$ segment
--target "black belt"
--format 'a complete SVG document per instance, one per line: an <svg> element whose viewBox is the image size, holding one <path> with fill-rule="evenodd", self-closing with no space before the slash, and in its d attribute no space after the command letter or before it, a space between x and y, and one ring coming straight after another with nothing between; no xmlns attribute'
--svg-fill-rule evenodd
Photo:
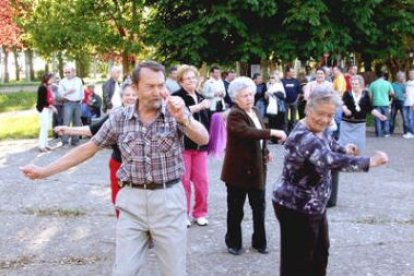
<svg viewBox="0 0 414 276"><path fill-rule="evenodd" d="M168 188L180 182L180 179L176 179L169 181L165 182L165 186L163 183L158 183L150 182L142 184L134 183L130 181L119 181L118 183L120 187L129 186L127 187L142 189L150 190L163 189L164 187Z"/></svg>
<svg viewBox="0 0 414 276"><path fill-rule="evenodd" d="M69 99L64 99L63 102L66 103L81 103L81 100L77 101L67 100Z"/></svg>

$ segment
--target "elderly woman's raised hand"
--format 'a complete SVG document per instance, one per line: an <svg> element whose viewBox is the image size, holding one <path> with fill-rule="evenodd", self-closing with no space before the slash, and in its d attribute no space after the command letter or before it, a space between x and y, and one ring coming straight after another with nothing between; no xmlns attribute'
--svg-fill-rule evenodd
<svg viewBox="0 0 414 276"><path fill-rule="evenodd" d="M355 144L347 144L345 147L346 154L350 155L357 156L361 153L360 152L358 148Z"/></svg>
<svg viewBox="0 0 414 276"><path fill-rule="evenodd" d="M270 132L271 136L276 137L279 141L280 142L284 142L286 140L287 136L285 132L281 130L273 129L271 129Z"/></svg>
<svg viewBox="0 0 414 276"><path fill-rule="evenodd" d="M375 167L383 165L388 163L389 161L388 155L384 152L380 151L377 151L372 157L371 155L370 162L370 167Z"/></svg>
<svg viewBox="0 0 414 276"><path fill-rule="evenodd" d="M205 100L201 101L200 105L201 105L203 109L209 109L211 105L211 101L207 99L203 99Z"/></svg>

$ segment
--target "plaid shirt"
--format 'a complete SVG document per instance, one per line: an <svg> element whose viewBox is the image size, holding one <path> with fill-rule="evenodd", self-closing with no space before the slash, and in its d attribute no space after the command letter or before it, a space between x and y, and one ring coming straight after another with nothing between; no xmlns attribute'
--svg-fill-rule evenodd
<svg viewBox="0 0 414 276"><path fill-rule="evenodd" d="M143 125L136 110L136 105L120 109L110 115L110 117L104 124L96 135L91 139L95 144L101 147L107 147L113 144L118 144L122 157L122 163L120 168L117 173L117 176L120 181L130 181L136 184L142 184L152 182L162 184L173 180L180 179L184 171L182 156L184 131L176 121L169 113L165 106L162 106L160 114L151 125L147 126Z"/></svg>

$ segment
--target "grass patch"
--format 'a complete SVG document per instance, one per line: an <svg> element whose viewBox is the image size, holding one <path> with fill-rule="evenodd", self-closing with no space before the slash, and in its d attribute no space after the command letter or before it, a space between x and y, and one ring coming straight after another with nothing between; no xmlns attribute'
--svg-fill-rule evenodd
<svg viewBox="0 0 414 276"><path fill-rule="evenodd" d="M363 218L360 218L353 222L361 224L378 225L392 224L405 225L413 225L414 223L414 217L408 218L410 219L400 220L394 220L390 218L367 217Z"/></svg>
<svg viewBox="0 0 414 276"><path fill-rule="evenodd" d="M64 265L85 265L94 264L97 262L101 261L101 259L99 256L83 257L70 256L70 257L65 258L60 261L59 260L59 264Z"/></svg>
<svg viewBox="0 0 414 276"><path fill-rule="evenodd" d="M16 92L14 93L0 93L0 112L17 111L30 109L34 108L37 100L37 93L33 92Z"/></svg>
<svg viewBox="0 0 414 276"><path fill-rule="evenodd" d="M78 217L86 215L86 213L78 209L26 209L23 213L38 216L44 216L63 217Z"/></svg>
<svg viewBox="0 0 414 276"><path fill-rule="evenodd" d="M35 81L31 82L24 81L20 80L22 81L9 81L8 83L4 83L0 84L0 87L7 87L24 86L34 86L39 85L39 81Z"/></svg>
<svg viewBox="0 0 414 276"><path fill-rule="evenodd" d="M33 257L31 256L21 256L20 258L13 260L4 261L0 261L0 268L3 269L12 269L21 268L33 262Z"/></svg>
<svg viewBox="0 0 414 276"><path fill-rule="evenodd" d="M0 116L0 140L11 139L36 138L38 137L39 129L39 121L38 114L34 112L27 113L19 114L7 116Z"/></svg>

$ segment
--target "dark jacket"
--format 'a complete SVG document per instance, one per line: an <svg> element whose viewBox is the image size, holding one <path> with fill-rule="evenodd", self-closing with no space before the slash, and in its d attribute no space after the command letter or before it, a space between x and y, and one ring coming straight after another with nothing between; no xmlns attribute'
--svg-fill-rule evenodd
<svg viewBox="0 0 414 276"><path fill-rule="evenodd" d="M41 113L44 107L49 107L49 105L47 97L47 87L43 84L38 87L37 96L37 100L36 109Z"/></svg>
<svg viewBox="0 0 414 276"><path fill-rule="evenodd" d="M211 114L210 109L205 109L198 112L192 114L194 119L198 121L203 124L206 129L209 130L210 124L210 118ZM181 89L173 93L172 95L181 97L184 101L186 106L189 107L195 105L196 103L191 95L189 95L182 87ZM205 151L208 149L208 145L204 145L200 146L195 143L186 136L185 135L184 142L185 146L185 150L194 150ZM202 95L196 92L197 98L197 102L199 103L205 99Z"/></svg>
<svg viewBox="0 0 414 276"><path fill-rule="evenodd" d="M361 92L362 94L362 98L361 96L359 103L360 109L358 112L356 109L356 104L352 95L352 92L348 91L346 91L343 95L342 99L345 106L352 112L352 116L346 116L344 112L343 115L342 120L351 123L357 123L366 122L367 115L371 112L373 108L371 102L368 91L366 90L365 90Z"/></svg>
<svg viewBox="0 0 414 276"><path fill-rule="evenodd" d="M112 104L111 100L115 90L115 86L116 82L114 79L110 78L109 80L104 83L102 88L103 92L103 111L105 112L113 107Z"/></svg>
<svg viewBox="0 0 414 276"><path fill-rule="evenodd" d="M227 144L221 178L227 185L242 189L264 189L266 178L266 164L265 160L269 153L265 139L270 139L270 130L265 128L257 109L254 108L255 112L261 123L263 129L261 130L256 128L253 122L245 111L234 105L229 114L227 120ZM260 143L261 138L263 141L263 148L261 148Z"/></svg>

